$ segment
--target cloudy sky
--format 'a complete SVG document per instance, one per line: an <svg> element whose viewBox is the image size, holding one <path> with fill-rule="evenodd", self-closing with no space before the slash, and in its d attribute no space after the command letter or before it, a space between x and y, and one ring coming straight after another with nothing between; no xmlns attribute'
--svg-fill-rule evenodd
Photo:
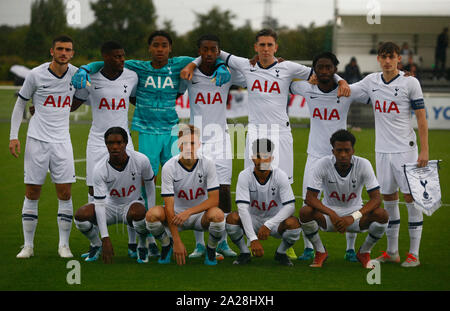
<svg viewBox="0 0 450 311"><path fill-rule="evenodd" d="M333 18L333 8L336 1L340 13L366 15L373 5L378 5L382 14L391 15L399 14L420 15L445 15L450 16L450 0L338 0L271 0L272 17L278 19L279 24L293 28L299 25L308 26L312 21L321 26ZM179 34L183 34L194 27L195 13L206 13L214 6L219 6L221 10L229 10L236 15L234 22L237 27L244 24L246 20L250 20L254 29L260 28L264 13L265 0L226 0L222 1L214 0L153 0L158 16L157 22L160 27L164 20L171 20L175 29ZM0 0L0 24L17 25L28 24L30 19L30 7L33 0ZM94 14L90 9L89 2L94 0L65 0L65 2L74 1L79 2L81 9L81 22L78 26L83 27L91 23L94 19Z"/></svg>

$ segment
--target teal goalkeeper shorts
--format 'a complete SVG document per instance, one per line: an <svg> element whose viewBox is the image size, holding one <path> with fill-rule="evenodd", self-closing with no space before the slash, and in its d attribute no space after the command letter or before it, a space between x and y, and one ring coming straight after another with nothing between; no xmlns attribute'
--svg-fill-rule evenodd
<svg viewBox="0 0 450 311"><path fill-rule="evenodd" d="M171 158L179 153L179 150L177 144L177 136L169 134L153 134L143 133L139 132L139 137L138 144L139 152L143 153L149 158L154 174L158 175L160 164L162 168L162 166Z"/></svg>

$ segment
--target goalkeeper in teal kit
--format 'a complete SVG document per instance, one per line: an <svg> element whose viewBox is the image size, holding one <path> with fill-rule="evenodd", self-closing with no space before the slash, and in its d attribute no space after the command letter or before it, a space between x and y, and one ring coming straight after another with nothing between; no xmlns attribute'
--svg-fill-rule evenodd
<svg viewBox="0 0 450 311"><path fill-rule="evenodd" d="M172 41L170 35L164 31L155 31L149 36L148 45L151 61L129 60L125 61L125 67L136 72L139 78L136 94L136 108L133 116L131 129L139 132L139 151L145 154L149 159L155 175L159 173L159 165L163 166L170 158L179 152L177 145L178 127L178 116L175 109L176 99L179 95L180 77L180 71L195 58L185 56L169 58L172 46ZM98 72L103 66L103 62L95 62L88 65L83 65L72 78L72 82L75 88L84 88L90 80L89 73ZM231 76L222 61L216 63L217 67L215 74L215 83L219 86L229 81Z"/></svg>

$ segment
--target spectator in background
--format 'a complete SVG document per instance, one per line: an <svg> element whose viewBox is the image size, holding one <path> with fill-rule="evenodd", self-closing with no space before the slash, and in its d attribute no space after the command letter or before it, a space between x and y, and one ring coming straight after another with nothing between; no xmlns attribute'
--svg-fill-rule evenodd
<svg viewBox="0 0 450 311"><path fill-rule="evenodd" d="M413 52L409 47L408 43L406 42L404 42L401 49L400 54L401 57L402 55L402 59L401 62L404 66L408 64L409 58L412 57L413 53Z"/></svg>
<svg viewBox="0 0 450 311"><path fill-rule="evenodd" d="M446 55L446 51L448 44L448 28L446 27L437 38L437 43L435 51L435 60L434 77L435 79L444 78L445 80L445 69Z"/></svg>
<svg viewBox="0 0 450 311"><path fill-rule="evenodd" d="M407 58L407 65L403 66L402 64L401 67L404 69L400 69L400 63L398 65L398 69L401 70L408 72L408 75L410 75L414 77L420 81L418 82L421 82L419 74L419 69L418 64L414 63L413 56L412 52L406 57L406 55L404 56Z"/></svg>
<svg viewBox="0 0 450 311"><path fill-rule="evenodd" d="M344 79L350 84L355 83L361 80L362 78L359 67L358 65L355 57L352 57L349 64L347 64L345 68Z"/></svg>

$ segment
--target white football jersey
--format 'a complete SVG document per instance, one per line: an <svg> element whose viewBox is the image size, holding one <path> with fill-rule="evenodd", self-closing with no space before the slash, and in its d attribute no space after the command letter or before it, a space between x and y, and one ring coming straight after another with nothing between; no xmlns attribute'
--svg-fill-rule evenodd
<svg viewBox="0 0 450 311"><path fill-rule="evenodd" d="M292 80L297 79L307 80L312 72L311 68L290 61L286 61L279 63L274 59L274 64L266 68L262 68L258 63L253 67L247 58L238 57L221 51L220 57L224 60L229 67L239 71L245 77L248 93L248 120L249 124L262 125L278 125L280 131L286 130L290 131L289 118L287 112L287 108L289 93L289 87Z"/></svg>
<svg viewBox="0 0 450 311"><path fill-rule="evenodd" d="M134 71L124 68L122 74L114 80L110 80L101 73L101 71L91 75L91 86L76 91L74 97L86 103L91 106L92 114L92 124L89 135L89 144L100 146L104 146L104 133L111 127L117 126L125 129L129 133L128 124L129 97L135 97L136 89L138 82L138 76ZM129 141L131 139L129 134Z"/></svg>
<svg viewBox="0 0 450 311"><path fill-rule="evenodd" d="M109 163L109 156L104 160L98 163L94 170L94 199L99 200L106 199L106 204L121 205L130 203L141 198L141 187L143 181L149 181L153 179L154 175L149 159L143 154L139 152L127 150L129 157L125 168L119 171Z"/></svg>
<svg viewBox="0 0 450 311"><path fill-rule="evenodd" d="M236 190L236 204L242 203L249 204L249 212L251 216L255 216L259 219L267 219L273 217L282 209L284 205L295 202L295 198L287 176L285 172L277 168L273 168L265 183L261 184L257 179L254 172L254 167L248 167L239 174Z"/></svg>
<svg viewBox="0 0 450 311"><path fill-rule="evenodd" d="M178 213L195 206L206 200L208 197L208 192L214 190L219 190L219 185L216 173L215 163L212 160L205 157L200 157L197 161L193 168L189 170L183 166L179 160L181 155L176 155L166 162L162 168L161 187L161 197L174 196L174 202L175 212Z"/></svg>
<svg viewBox="0 0 450 311"><path fill-rule="evenodd" d="M411 123L412 113L414 109L420 109L424 108L424 103L422 91L419 81L415 78L410 76L406 77L400 74L388 83L385 82L381 72L376 73L372 73L356 84L360 85L367 93L373 106L376 136L375 151L382 153L392 153L407 152L413 150L417 150L416 135Z"/></svg>
<svg viewBox="0 0 450 311"><path fill-rule="evenodd" d="M361 87L350 85L351 91L351 96L337 98L337 87L331 91L326 93L320 90L319 85L313 85L305 81L294 81L290 86L291 93L300 95L304 97L308 106L310 117L310 126L307 153L318 158L324 157L332 154L332 147L330 143L330 138L332 134L338 130L347 128L347 118L350 105L355 102L363 103L367 103L369 98L365 91Z"/></svg>
<svg viewBox="0 0 450 311"><path fill-rule="evenodd" d="M335 167L336 160L334 156L327 156L319 160L314 167L309 185L307 187L308 190L316 192L323 191L323 204L337 212L340 215L346 214L346 210L354 210L354 206L361 208L363 204L361 195L364 185L368 192L378 189L379 185L371 164L367 159L357 156L353 156L351 160L352 165L349 171L345 176L341 176L337 171Z"/></svg>
<svg viewBox="0 0 450 311"><path fill-rule="evenodd" d="M75 92L75 88L71 84L72 75L77 71L77 67L69 64L66 72L60 77L56 76L49 67L50 61L31 70L26 77L24 83L19 92L19 96L23 99L28 101L32 98L35 109L35 113L31 118L29 123L27 135L38 140L54 143L60 143L70 141L69 124L70 109L72 102L72 97Z"/></svg>
<svg viewBox="0 0 450 311"><path fill-rule="evenodd" d="M231 80L220 87L216 86L215 82L211 81L212 77L206 75L197 68L193 72L193 77L190 81L182 80L187 86L189 96L190 114L190 124L193 124L201 130L201 142L208 142L221 141L225 138L223 136L227 129L226 107L230 86L235 85L245 87L245 79L240 73L233 69L230 69L231 75Z"/></svg>

